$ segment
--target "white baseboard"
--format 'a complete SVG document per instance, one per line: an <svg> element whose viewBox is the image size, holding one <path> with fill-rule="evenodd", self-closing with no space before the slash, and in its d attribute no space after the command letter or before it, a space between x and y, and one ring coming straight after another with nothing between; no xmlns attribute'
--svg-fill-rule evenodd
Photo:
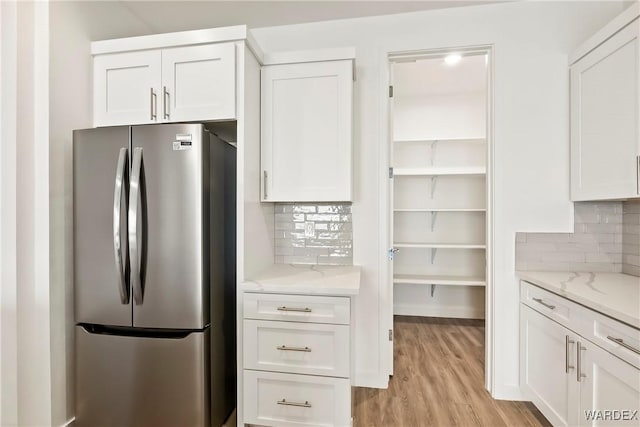
<svg viewBox="0 0 640 427"><path fill-rule="evenodd" d="M524 395L521 390L519 386L509 385L503 385L501 386L496 386L492 394L492 397L497 400L522 401L528 400Z"/></svg>
<svg viewBox="0 0 640 427"><path fill-rule="evenodd" d="M75 423L75 416L60 426L63 427L69 427L74 425Z"/></svg>
<svg viewBox="0 0 640 427"><path fill-rule="evenodd" d="M484 319L485 315L484 310L480 308L470 307L464 307L460 306L456 307L429 306L417 304L394 304L394 314L399 315L433 317L456 318L479 319Z"/></svg>
<svg viewBox="0 0 640 427"><path fill-rule="evenodd" d="M384 389L388 388L389 379L389 375L379 374L360 374L360 375L356 373L352 385L356 387L363 387Z"/></svg>

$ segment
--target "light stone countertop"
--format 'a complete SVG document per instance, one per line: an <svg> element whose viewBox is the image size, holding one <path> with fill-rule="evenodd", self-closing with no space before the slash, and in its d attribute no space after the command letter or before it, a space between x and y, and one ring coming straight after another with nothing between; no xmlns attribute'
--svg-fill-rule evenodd
<svg viewBox="0 0 640 427"><path fill-rule="evenodd" d="M592 309L603 314L640 329L640 277L617 273L585 272L551 272L529 271L519 271L515 273L523 280L526 281Z"/></svg>
<svg viewBox="0 0 640 427"><path fill-rule="evenodd" d="M331 266L309 265L275 264L269 268L240 284L241 291L248 292L283 293L294 294L348 296L358 295L360 287L360 266Z"/></svg>

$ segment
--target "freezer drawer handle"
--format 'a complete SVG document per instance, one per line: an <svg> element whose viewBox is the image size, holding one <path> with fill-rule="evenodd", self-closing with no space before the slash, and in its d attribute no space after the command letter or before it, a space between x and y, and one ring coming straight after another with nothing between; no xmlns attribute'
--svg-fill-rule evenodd
<svg viewBox="0 0 640 427"><path fill-rule="evenodd" d="M127 191L124 182L127 163L127 148L120 148L116 169L116 173L114 189L113 218L113 244L118 280L118 287L120 296L121 304L128 305L130 296L126 281L125 272L126 259L123 261L123 254L122 241L120 232L121 224L121 204L123 190Z"/></svg>
<svg viewBox="0 0 640 427"><path fill-rule="evenodd" d="M138 241L137 236L138 228L144 229L143 225L139 223L138 204L143 190L141 186L142 154L142 147L136 147L134 151L132 163L132 171L130 185L128 220L129 227L128 231L129 249L130 253L131 279L135 303L138 305L142 304L143 300L141 278L141 270L139 254L143 253L142 245Z"/></svg>
<svg viewBox="0 0 640 427"><path fill-rule="evenodd" d="M276 350L287 351L306 352L311 352L312 350L308 347L307 346L303 347L288 347L284 345L276 347L278 349Z"/></svg>
<svg viewBox="0 0 640 427"><path fill-rule="evenodd" d="M313 406L307 401L303 402L299 402L287 401L283 398L282 400L277 401L278 406L279 405L292 406L308 408L310 408Z"/></svg>
<svg viewBox="0 0 640 427"><path fill-rule="evenodd" d="M552 310L553 310L557 307L554 305L552 305L544 302L542 299L538 298L533 298L533 300L546 307Z"/></svg>
<svg viewBox="0 0 640 427"><path fill-rule="evenodd" d="M308 313L312 312L312 309L308 308L309 307L301 308L292 308L294 307L279 306L281 307L277 307L278 312L279 311L292 312L301 312Z"/></svg>
<svg viewBox="0 0 640 427"><path fill-rule="evenodd" d="M629 350L637 354L640 354L640 350L624 342L623 338L618 338L610 336L607 336L607 339L612 341Z"/></svg>

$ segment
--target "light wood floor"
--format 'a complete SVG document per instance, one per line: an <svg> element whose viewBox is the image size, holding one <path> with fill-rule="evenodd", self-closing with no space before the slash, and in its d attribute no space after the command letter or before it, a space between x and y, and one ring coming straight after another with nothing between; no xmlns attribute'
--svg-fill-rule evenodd
<svg viewBox="0 0 640 427"><path fill-rule="evenodd" d="M356 427L374 426L379 427L446 426L551 426L548 422L531 403L493 400L484 387L484 322L476 320L447 319L401 316L396 316L394 324L394 374L387 389L357 388L355 392L355 407L354 414Z"/></svg>

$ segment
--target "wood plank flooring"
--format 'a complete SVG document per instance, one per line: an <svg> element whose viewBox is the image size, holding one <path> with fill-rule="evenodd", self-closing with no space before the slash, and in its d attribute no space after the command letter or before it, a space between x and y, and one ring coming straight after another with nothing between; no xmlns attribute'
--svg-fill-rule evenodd
<svg viewBox="0 0 640 427"><path fill-rule="evenodd" d="M453 426L485 426L489 427L510 426L551 426L548 422L531 403L493 400L484 387L484 322L479 320L449 319L401 316L396 316L394 323L394 375L390 381L388 389L356 388L354 414L356 427Z"/></svg>

